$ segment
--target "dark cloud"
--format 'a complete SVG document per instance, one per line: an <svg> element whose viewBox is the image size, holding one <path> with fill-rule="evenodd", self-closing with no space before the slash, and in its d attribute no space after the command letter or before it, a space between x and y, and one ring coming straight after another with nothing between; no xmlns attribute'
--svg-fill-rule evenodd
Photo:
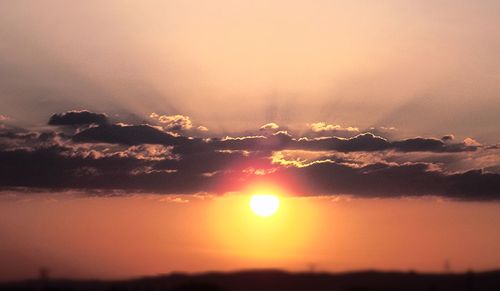
<svg viewBox="0 0 500 291"><path fill-rule="evenodd" d="M244 150L282 150L291 149L296 150L319 151L358 152L367 152L392 150L400 152L463 152L474 151L479 147L475 145L468 145L464 143L446 143L440 140L431 138L415 138L397 141L389 141L384 138L368 133L360 134L351 138L328 137L318 138L294 138L286 132L281 131L268 136L251 136L220 139L214 139L209 144L215 148L221 149Z"/></svg>
<svg viewBox="0 0 500 291"><path fill-rule="evenodd" d="M296 176L300 176L311 182L305 192L311 191L316 194L347 194L365 197L392 197L413 196L434 195L467 200L500 200L500 174L486 173L480 170L473 170L461 173L446 174L423 163L393 164L377 163L358 168L330 162L315 163L305 167L297 168L288 168L284 171L291 171Z"/></svg>
<svg viewBox="0 0 500 291"><path fill-rule="evenodd" d="M439 139L429 138L415 138L395 141L391 141L371 133L363 133L350 138L332 137L310 138L295 138L285 131L279 131L270 135L217 138L205 140L174 135L159 128L148 125L129 125L115 124L113 125L102 125L82 130L73 137L74 142L100 142L130 145L145 144L153 144L174 145L178 147L178 151L183 152L195 150L214 150L218 149L243 150L279 150L292 149L316 151L333 151L348 152L393 150L403 152L452 152L473 151L477 149L478 145L473 144L445 142Z"/></svg>
<svg viewBox="0 0 500 291"><path fill-rule="evenodd" d="M401 152L460 152L473 151L477 149L477 145L468 145L464 143L446 143L438 139L428 138L415 138L397 141L388 141L387 139L368 133L360 134L350 138L331 137L313 138L294 138L285 132L279 132L269 136L255 136L235 138L230 138L217 142L217 147L230 149L251 150L267 149L274 150L281 150L290 149L316 151L337 151L341 152L380 151L393 150Z"/></svg>
<svg viewBox="0 0 500 291"><path fill-rule="evenodd" d="M391 197L420 195L442 195L445 189L444 184L444 175L437 171L429 171L427 164L408 164L400 165L381 163L371 164L358 168L332 162L321 162L319 163L314 163L308 166L299 168L289 168L285 171L291 171L297 176L302 176L308 181L312 181L311 185L313 193L326 194L346 194L367 197Z"/></svg>
<svg viewBox="0 0 500 291"><path fill-rule="evenodd" d="M0 159L2 163L0 167L0 186L5 187L23 187L57 189L78 189L97 190L101 189L132 191L151 191L161 193L192 193L210 190L210 177L184 171L171 170L156 170L152 167L155 161L140 159L118 155L100 157L92 155L71 155L72 150L68 148L58 147L40 148L31 150L21 149L9 151L0 151Z"/></svg>
<svg viewBox="0 0 500 291"><path fill-rule="evenodd" d="M171 134L168 133L149 125L132 125L114 124L112 125L102 125L94 127L91 127L80 132L73 136L73 140L77 142L82 142L91 143L96 142L131 145L146 144L177 144L177 138Z"/></svg>
<svg viewBox="0 0 500 291"><path fill-rule="evenodd" d="M104 114L100 113L96 113L85 110L79 111L69 111L62 113L57 113L52 115L49 120L48 125L70 125L75 126L91 124L108 124L108 117Z"/></svg>
<svg viewBox="0 0 500 291"><path fill-rule="evenodd" d="M450 134L448 135L446 135L441 138L442 141L446 141L445 142L454 140L454 135Z"/></svg>
<svg viewBox="0 0 500 291"><path fill-rule="evenodd" d="M453 152L472 151L476 150L477 146L470 146L463 143L452 144L443 142L442 140L430 138L419 138L421 137L399 141L395 141L391 143L392 146L395 150L405 152L416 152L420 151L435 152Z"/></svg>
<svg viewBox="0 0 500 291"><path fill-rule="evenodd" d="M333 137L310 139L299 139L295 148L296 149L316 150L327 151L329 150L345 152L360 151L381 151L391 149L391 144L386 139L369 133L364 133L351 138L345 138Z"/></svg>
<svg viewBox="0 0 500 291"><path fill-rule="evenodd" d="M73 155L71 148L52 147L29 150L23 149L7 151L0 151L0 186L5 187L23 187L57 189L113 190L183 194L187 193L206 192L219 193L244 189L246 184L265 179L280 181L294 193L301 195L352 195L360 197L394 197L435 195L464 200L500 200L500 175L476 170L452 174L447 174L429 164L419 163L394 164L384 163L376 163L359 167L328 161L316 162L301 166L284 166L271 164L264 156L256 156L238 152L216 152L195 154L177 159L150 160L116 154L111 156Z"/></svg>
<svg viewBox="0 0 500 291"><path fill-rule="evenodd" d="M500 174L485 172L482 170L471 170L466 172L451 175L447 177L447 187L445 190L445 195L456 198L471 200L488 200L493 199L498 200L500 197Z"/></svg>
<svg viewBox="0 0 500 291"><path fill-rule="evenodd" d="M7 131L3 131L5 132L0 132L0 138L13 139L27 140L34 139L38 138L41 134L40 134L33 132L19 132Z"/></svg>
<svg viewBox="0 0 500 291"><path fill-rule="evenodd" d="M440 164L422 160L404 160L409 154L422 152L426 155L456 155L480 150L492 151L491 147L484 147L471 139L458 144L447 140L421 137L392 141L370 133L361 134L348 138L335 137L307 138L294 137L286 131L269 132L264 135L204 139L170 133L163 128L149 125L99 124L80 129L74 134L20 130L14 131L4 130L0 132L0 188L21 187L31 189L82 189L86 191L121 191L171 193L181 194L202 192L221 193L241 190L251 184L264 180L270 180L284 185L292 193L303 195L352 195L362 197L392 197L434 195L467 200L500 200L500 174L475 169L456 172L446 172ZM304 152L318 157L308 161L286 157L279 154L283 150ZM384 159L384 153L398 154L400 158ZM489 168L496 167L489 154L482 156L487 158ZM451 163L457 158L437 159L442 163ZM374 160L366 159L367 154L381 156ZM269 125L265 129L279 130L275 125ZM321 157L323 151L328 153Z"/></svg>

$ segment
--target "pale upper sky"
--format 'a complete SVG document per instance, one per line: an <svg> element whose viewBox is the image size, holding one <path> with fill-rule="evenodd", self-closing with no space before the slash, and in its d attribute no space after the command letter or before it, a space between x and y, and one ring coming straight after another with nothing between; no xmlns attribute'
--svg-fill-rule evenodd
<svg viewBox="0 0 500 291"><path fill-rule="evenodd" d="M0 113L25 124L41 124L53 113L76 108L119 114L122 119L133 115L143 118L151 113L188 115L216 131L235 131L257 126L271 121L299 127L309 122L323 121L362 128L377 126L396 126L410 135L439 136L450 133L462 136L470 136L483 142L497 143L500 130L497 114L500 109L500 28L498 24L499 1L461 1L118 1L69 3L65 1L1 1L0 9Z"/></svg>

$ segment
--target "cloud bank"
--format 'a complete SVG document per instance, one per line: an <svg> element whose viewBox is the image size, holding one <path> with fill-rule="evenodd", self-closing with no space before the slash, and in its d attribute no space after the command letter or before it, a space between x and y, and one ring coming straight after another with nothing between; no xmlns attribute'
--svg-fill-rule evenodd
<svg viewBox="0 0 500 291"><path fill-rule="evenodd" d="M86 111L70 111L53 115L48 122L52 129L42 131L23 129L2 128L0 132L0 188L5 189L18 188L27 190L76 189L91 191L151 192L169 194L208 193L222 194L228 192L243 191L251 185L262 182L278 184L290 193L297 195L350 195L358 197L399 197L432 195L464 200L500 200L500 182L498 145L484 146L470 138L458 143L451 134L442 138L417 137L393 141L367 131L350 137L333 136L331 131L339 128L320 123L317 127L326 128L324 137L306 133L301 136L296 136L273 122L256 129L256 134L220 137L197 136L189 117L180 115L152 115L161 125L111 123L105 114ZM465 158L475 161L473 165L461 162Z"/></svg>

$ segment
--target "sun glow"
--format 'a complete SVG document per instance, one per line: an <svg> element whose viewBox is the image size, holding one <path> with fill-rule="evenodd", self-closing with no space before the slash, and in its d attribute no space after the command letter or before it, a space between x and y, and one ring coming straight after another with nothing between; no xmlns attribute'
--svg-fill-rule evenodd
<svg viewBox="0 0 500 291"><path fill-rule="evenodd" d="M256 194L251 197L250 202L250 207L253 212L258 216L267 217L272 215L279 209L280 203L279 199L276 195L266 194Z"/></svg>

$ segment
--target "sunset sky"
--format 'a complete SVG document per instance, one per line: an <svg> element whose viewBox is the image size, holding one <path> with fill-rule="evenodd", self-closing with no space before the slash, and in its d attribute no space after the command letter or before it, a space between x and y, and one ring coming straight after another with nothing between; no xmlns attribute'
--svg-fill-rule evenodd
<svg viewBox="0 0 500 291"><path fill-rule="evenodd" d="M374 1L303 0L247 1L21 1L0 1L0 281L36 277L41 266L50 270L50 276L72 278L124 278L181 271L186 272L264 268L295 270L345 271L363 269L437 271L489 270L500 267L500 2L492 0ZM277 200L255 208L250 199L259 193Z"/></svg>

